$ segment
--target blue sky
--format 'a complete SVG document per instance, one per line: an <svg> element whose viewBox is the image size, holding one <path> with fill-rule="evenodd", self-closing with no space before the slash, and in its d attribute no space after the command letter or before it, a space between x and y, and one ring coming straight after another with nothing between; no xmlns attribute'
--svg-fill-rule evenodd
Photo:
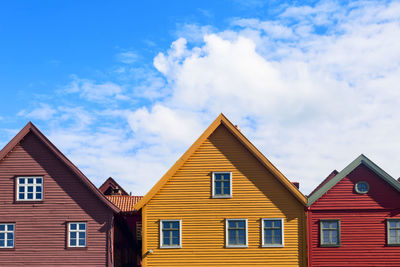
<svg viewBox="0 0 400 267"><path fill-rule="evenodd" d="M400 175L400 166L397 159L400 148L399 98L400 94L400 1L222 1L23 1L4 3L0 6L0 145L4 146L28 121L32 121L98 186L110 175L135 194L144 194L222 111L234 124L239 124L244 134L290 179L300 182L303 193L307 194L336 167L339 171L362 152L396 178Z"/></svg>

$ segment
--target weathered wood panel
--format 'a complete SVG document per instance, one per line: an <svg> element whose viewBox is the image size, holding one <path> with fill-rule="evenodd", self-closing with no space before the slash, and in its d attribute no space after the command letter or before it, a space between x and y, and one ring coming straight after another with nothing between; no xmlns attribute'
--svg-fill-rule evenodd
<svg viewBox="0 0 400 267"><path fill-rule="evenodd" d="M303 205L222 125L221 124L149 202L142 210L143 218L144 235L143 240L144 266L268 266L305 266L306 262L305 225L305 213ZM284 218L285 247L281 248L261 248L261 218L279 218ZM248 248L225 248L225 218L248 218ZM182 219L182 249L159 249L159 223L160 219ZM219 199L211 198L211 173L215 171L232 171L232 199ZM148 250L153 250L153 254L147 254Z"/></svg>
<svg viewBox="0 0 400 267"><path fill-rule="evenodd" d="M25 137L0 163L0 222L15 222L15 248L11 250L0 250L0 261L2 266L41 266L45 265L52 266L106 266L110 258L110 232L113 213L65 166L33 133L28 133ZM33 176L43 176L44 182L44 196L43 201L32 203L15 201L15 177L20 176ZM87 221L87 248L79 249L67 249L67 236L66 224L71 221Z"/></svg>

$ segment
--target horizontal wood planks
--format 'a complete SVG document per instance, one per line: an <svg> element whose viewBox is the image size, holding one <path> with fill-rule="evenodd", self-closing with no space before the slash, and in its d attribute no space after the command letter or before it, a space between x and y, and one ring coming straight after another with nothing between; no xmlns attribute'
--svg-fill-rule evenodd
<svg viewBox="0 0 400 267"><path fill-rule="evenodd" d="M142 211L144 232L143 242L144 266L256 266L305 266L306 262L305 255L306 250L305 237L305 213L303 205L222 125L221 124L183 165L146 205ZM261 218L284 218L285 244L284 248L261 248ZM249 243L247 248L225 248L225 218L243 218L248 219L248 227ZM182 219L182 248L176 249L159 249L159 221L163 219ZM211 174L216 171L232 171L232 198L226 199L211 198ZM150 250L154 250L152 254L146 253Z"/></svg>
<svg viewBox="0 0 400 267"><path fill-rule="evenodd" d="M0 222L15 222L15 248L11 250L0 250L0 261L2 266L41 266L45 265L58 266L106 266L110 256L109 246L111 238L110 234L113 212L102 203L70 170L32 133L28 133L25 137L0 163ZM15 201L15 180L17 176L42 176L44 181L44 194L43 201L32 203ZM87 222L87 248L77 249L67 249L67 222Z"/></svg>

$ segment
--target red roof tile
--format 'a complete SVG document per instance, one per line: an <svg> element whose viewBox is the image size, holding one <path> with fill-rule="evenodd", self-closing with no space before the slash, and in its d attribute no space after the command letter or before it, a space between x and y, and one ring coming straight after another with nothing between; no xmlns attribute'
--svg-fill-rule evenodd
<svg viewBox="0 0 400 267"><path fill-rule="evenodd" d="M143 196L115 195L106 195L107 199L113 203L116 206L123 212L133 212L134 210L134 206Z"/></svg>

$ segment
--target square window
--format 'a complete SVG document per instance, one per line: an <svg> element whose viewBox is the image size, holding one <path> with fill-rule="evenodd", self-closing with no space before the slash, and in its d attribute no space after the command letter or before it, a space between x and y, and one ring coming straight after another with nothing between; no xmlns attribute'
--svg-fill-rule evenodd
<svg viewBox="0 0 400 267"><path fill-rule="evenodd" d="M283 219L281 218L265 218L267 219L262 219L262 246L265 247L283 247L284 245L284 230L283 232L284 226Z"/></svg>
<svg viewBox="0 0 400 267"><path fill-rule="evenodd" d="M43 193L42 195L43 187L43 178L41 177L18 177L17 180L17 200L20 201L42 201L43 199Z"/></svg>
<svg viewBox="0 0 400 267"><path fill-rule="evenodd" d="M340 246L340 220L320 220L320 246L327 247L336 247Z"/></svg>
<svg viewBox="0 0 400 267"><path fill-rule="evenodd" d="M227 248L234 247L246 247L248 246L247 225L247 219L226 219L226 246Z"/></svg>
<svg viewBox="0 0 400 267"><path fill-rule="evenodd" d="M160 248L181 248L181 220L160 220Z"/></svg>
<svg viewBox="0 0 400 267"><path fill-rule="evenodd" d="M71 222L69 223L68 224L68 247L86 247L86 222Z"/></svg>
<svg viewBox="0 0 400 267"><path fill-rule="evenodd" d="M400 219L387 219L387 244L393 246L400 246Z"/></svg>
<svg viewBox="0 0 400 267"><path fill-rule="evenodd" d="M14 248L14 240L15 236L14 229L15 229L14 224L6 223L0 223L0 249L5 248Z"/></svg>
<svg viewBox="0 0 400 267"><path fill-rule="evenodd" d="M213 172L212 175L212 197L215 198L231 198L232 196L232 173L230 172Z"/></svg>

